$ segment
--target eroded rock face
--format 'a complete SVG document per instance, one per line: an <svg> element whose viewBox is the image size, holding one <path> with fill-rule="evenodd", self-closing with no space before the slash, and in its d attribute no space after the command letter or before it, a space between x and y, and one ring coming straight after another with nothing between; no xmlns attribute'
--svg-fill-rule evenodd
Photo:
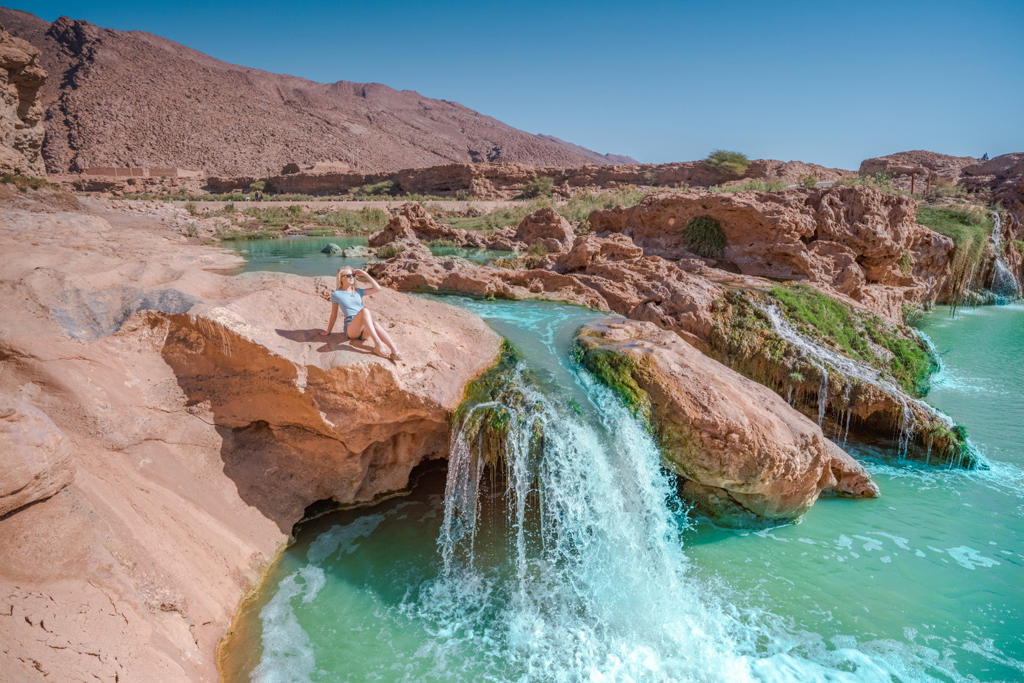
<svg viewBox="0 0 1024 683"><path fill-rule="evenodd" d="M929 176L941 178L951 182L957 182L964 168L978 163L978 159L971 157L959 157L922 150L916 150L896 153L881 157L863 160L860 166L859 173L863 175L872 175L878 173L883 173L894 176L918 175L922 183Z"/></svg>
<svg viewBox="0 0 1024 683"><path fill-rule="evenodd" d="M825 438L819 427L795 410L772 391L707 358L677 336L646 322L615 319L583 327L578 338L584 364L612 386L631 383L638 391L661 446L671 468L685 479L681 492L703 512L725 523L739 524L795 518L804 513L823 492L861 498L878 496L878 489L862 466Z"/></svg>
<svg viewBox="0 0 1024 683"><path fill-rule="evenodd" d="M46 177L46 171L42 156L44 133L42 122L44 111L38 93L48 76L39 63L39 51L26 41L13 36L0 24L0 174L19 174L34 177Z"/></svg>
<svg viewBox="0 0 1024 683"><path fill-rule="evenodd" d="M650 195L639 206L596 211L589 219L595 232L627 234L648 255L658 255L672 260L693 256L692 246L684 235L686 226L696 217L709 216L720 224L726 243L720 264L748 275L776 280L808 280L868 304L881 302L878 312L894 319L899 317L898 306L874 290L877 286L900 288L904 295L902 304L938 297L949 277L948 258L954 242L915 223L916 203L909 198L885 194L868 187L835 187L782 193L666 193ZM909 251L919 256L910 271L902 260Z"/></svg>
<svg viewBox="0 0 1024 683"><path fill-rule="evenodd" d="M377 323L387 327L406 357L400 364L371 355L372 343L348 342L340 331L323 338L314 330L326 324L330 287L328 281L286 276L264 279L254 291L224 303L196 305L186 315L149 314L149 321L159 320L167 334L161 355L174 371L190 403L204 406L218 426L230 431L225 454L241 495L289 530L307 506L317 500L332 499L344 504L364 502L407 485L412 468L427 458L445 458L448 450L448 417L460 401L466 384L497 357L499 338L476 315L436 302L411 297L385 289L366 299L367 307L377 313Z"/></svg>
<svg viewBox="0 0 1024 683"><path fill-rule="evenodd" d="M41 410L8 394L0 394L0 517L34 502L49 498L74 481L74 465L71 442Z"/></svg>
<svg viewBox="0 0 1024 683"><path fill-rule="evenodd" d="M0 197L0 395L37 406L74 445L76 479L54 495L0 516L0 679L24 681L96 679L180 682L217 681L216 650L239 603L286 540L303 508L323 496L358 502L407 485L408 468L421 458L444 454L448 410L460 401L462 380L496 356L499 339L477 318L449 307L387 291L366 300L407 358L399 364L371 355L369 346L315 333L327 325L329 281L262 273L225 277L240 261L228 251L191 244L161 217L86 198L69 211L42 201L29 191L13 203Z"/></svg>
<svg viewBox="0 0 1024 683"><path fill-rule="evenodd" d="M549 252L560 252L568 248L575 237L574 227L551 207L544 207L524 217L516 228L514 239L530 246L539 245Z"/></svg>

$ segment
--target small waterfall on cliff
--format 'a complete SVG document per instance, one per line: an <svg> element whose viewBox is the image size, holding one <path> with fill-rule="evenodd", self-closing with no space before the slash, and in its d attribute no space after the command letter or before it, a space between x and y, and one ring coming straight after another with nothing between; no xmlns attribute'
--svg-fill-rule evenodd
<svg viewBox="0 0 1024 683"><path fill-rule="evenodd" d="M570 405L530 384L521 365L513 372L506 399L474 406L464 417L453 439L445 498L445 514L439 541L444 567L441 578L427 590L423 606L437 623L437 632L465 644L467 639L516 672L519 680L570 681L638 680L653 681L742 681L751 678L749 659L733 652L735 621L725 616L689 572L679 539L681 512L671 479L661 468L659 451L647 431L610 392L581 374L591 405ZM488 452L488 427L502 424L501 459ZM488 544L481 542L481 519L491 516ZM500 546L507 567L494 560Z"/></svg>
<svg viewBox="0 0 1024 683"><path fill-rule="evenodd" d="M994 226L992 234L993 249L995 253L995 260L991 286L992 292L1005 300L1011 300L1017 298L1020 294L1020 286L1012 272L1002 258L1002 237L1001 218L998 212L993 211Z"/></svg>
<svg viewBox="0 0 1024 683"><path fill-rule="evenodd" d="M826 367L834 368L844 378L844 396L848 402L849 397L850 379L875 387L891 397L902 408L897 437L899 457L904 457L915 434L914 409L921 410L951 430L956 425L948 416L922 401L909 397L898 386L882 377L878 370L830 349L798 332L786 319L776 305L760 306L768 317L776 334L801 352L821 369L823 376L818 398L819 426L822 422L829 397L829 390ZM850 416L846 415L847 431ZM843 418L841 414L837 422L842 423Z"/></svg>

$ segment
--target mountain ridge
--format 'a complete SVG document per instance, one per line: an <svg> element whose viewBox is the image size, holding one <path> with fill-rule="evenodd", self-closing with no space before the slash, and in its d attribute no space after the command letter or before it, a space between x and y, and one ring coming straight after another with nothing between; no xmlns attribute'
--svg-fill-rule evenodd
<svg viewBox="0 0 1024 683"><path fill-rule="evenodd" d="M62 16L51 24L27 12L0 7L0 21L13 35L25 39L42 52L41 64L51 75L41 92L47 132L43 153L49 173L77 172L93 166L180 167L228 175L277 173L286 163L340 162L363 172L394 171L449 163L502 162L567 166L634 162L628 156L600 154L551 136L527 133L455 102L428 98L410 90L399 91L382 84L341 81L327 84L232 64L145 31L118 31Z"/></svg>

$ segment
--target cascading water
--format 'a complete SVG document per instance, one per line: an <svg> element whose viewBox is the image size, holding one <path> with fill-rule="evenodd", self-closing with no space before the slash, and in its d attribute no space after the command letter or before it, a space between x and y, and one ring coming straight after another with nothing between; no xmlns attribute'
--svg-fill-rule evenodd
<svg viewBox="0 0 1024 683"><path fill-rule="evenodd" d="M1017 298L1020 294L1020 286L1015 276L1002 258L1002 237L1001 218L998 212L992 211L994 225L992 236L993 247L995 254L995 260L992 278L991 291L998 296L1010 300Z"/></svg>
<svg viewBox="0 0 1024 683"><path fill-rule="evenodd" d="M915 434L916 426L914 416L915 409L934 419L950 430L956 425L948 416L922 401L909 397L895 384L883 378L877 370L832 350L798 332L786 319L775 304L759 307L767 315L775 333L802 353L819 367L822 377L818 400L818 417L819 425L823 422L829 391L826 366L834 368L844 380L844 396L849 397L849 380L854 380L874 387L893 398L902 408L897 441L899 457L904 457ZM844 421L841 415L837 421L840 425ZM846 415L847 426L851 416Z"/></svg>
<svg viewBox="0 0 1024 683"><path fill-rule="evenodd" d="M516 398L473 407L458 427L451 452L445 498L445 514L439 544L445 567L439 580L424 593L420 615L439 622L437 631L475 640L514 673L512 679L556 681L611 680L681 681L686 680L742 681L751 677L749 662L732 650L734 622L703 597L699 583L686 575L688 565L679 540L680 520L672 505L678 503L669 477L660 467L660 453L649 434L611 393L581 374L590 405L571 407L529 383L524 366L516 367L505 393ZM499 522L510 569L487 563L496 539L492 539L488 553L478 551L476 538L489 495L500 497L505 518ZM498 476L486 475L494 455L485 451L481 430L495 410L508 424Z"/></svg>

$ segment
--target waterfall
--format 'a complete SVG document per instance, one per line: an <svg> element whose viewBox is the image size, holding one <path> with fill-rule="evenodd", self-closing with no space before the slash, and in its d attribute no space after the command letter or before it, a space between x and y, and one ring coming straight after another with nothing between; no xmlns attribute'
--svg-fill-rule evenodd
<svg viewBox="0 0 1024 683"><path fill-rule="evenodd" d="M737 653L734 644L738 625L688 573L688 563L678 535L686 523L670 476L661 467L660 452L648 432L610 392L581 371L579 378L591 399L591 405L573 407L531 384L523 365L512 373L506 397L469 409L454 433L445 497L445 514L438 543L443 562L442 577L426 590L425 601L440 633L475 646L495 659L494 667L513 669L509 680L579 681L602 680L686 681L750 681L750 659ZM502 461L485 451L487 427L497 421L505 425Z"/></svg>
<svg viewBox="0 0 1024 683"><path fill-rule="evenodd" d="M956 425L948 416L922 401L907 396L903 390L892 382L883 378L878 370L830 349L798 332L785 318L777 305L759 306L769 319L776 334L797 349L812 362L818 366L827 378L826 366L834 368L845 380L844 395L848 396L848 380L853 379L876 388L889 396L902 407L898 436L898 448L900 457L904 457L915 434L914 407L919 409L951 430ZM823 379L819 393L819 425L823 421L828 389L827 379Z"/></svg>
<svg viewBox="0 0 1024 683"><path fill-rule="evenodd" d="M998 212L993 211L994 226L992 235L993 249L995 253L995 260L991 286L991 291L998 296L1007 299L1016 299L1020 293L1020 286L1012 272L1002 258L1002 238L1001 217Z"/></svg>

